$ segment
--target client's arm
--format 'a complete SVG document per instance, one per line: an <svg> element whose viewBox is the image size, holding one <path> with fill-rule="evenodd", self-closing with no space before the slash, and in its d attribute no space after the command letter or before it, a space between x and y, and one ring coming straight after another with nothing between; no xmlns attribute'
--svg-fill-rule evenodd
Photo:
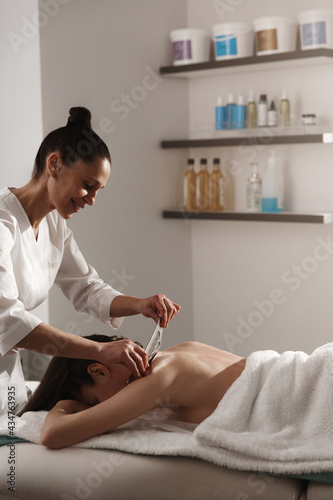
<svg viewBox="0 0 333 500"><path fill-rule="evenodd" d="M177 379L177 371L171 364L161 369L133 382L109 399L89 408L82 403L70 400L60 401L49 413L42 428L42 444L47 447L57 449L72 445L111 430L129 421L158 406L163 406L163 401L168 402L172 399L172 387Z"/></svg>

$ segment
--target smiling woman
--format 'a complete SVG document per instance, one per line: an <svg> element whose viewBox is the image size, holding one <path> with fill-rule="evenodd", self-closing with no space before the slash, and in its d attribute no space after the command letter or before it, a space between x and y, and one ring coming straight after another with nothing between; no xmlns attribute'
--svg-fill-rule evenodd
<svg viewBox="0 0 333 500"><path fill-rule="evenodd" d="M31 312L46 298L52 285L56 283L78 311L84 311L117 329L125 316L141 314L157 321L161 317L161 326L165 327L178 311L180 307L162 294L144 298L125 296L101 280L95 270L84 259L65 221L87 205L93 206L99 190L105 187L111 171L111 157L107 146L92 129L90 111L82 107L71 108L67 124L49 133L43 141L36 156L32 177L29 183L19 188L5 188L0 191L0 414L6 412L7 405L6 396L8 387L17 386L16 410L20 410L27 397L19 355L21 348L69 358L81 358L95 360L107 366L121 363L136 377L142 376L148 367L147 353L138 345L127 339L114 343L101 343L73 335L43 323Z"/></svg>

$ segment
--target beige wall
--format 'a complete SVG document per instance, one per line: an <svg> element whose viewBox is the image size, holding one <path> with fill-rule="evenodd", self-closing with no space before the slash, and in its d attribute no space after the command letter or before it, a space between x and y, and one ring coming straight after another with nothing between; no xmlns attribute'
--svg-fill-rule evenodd
<svg viewBox="0 0 333 500"><path fill-rule="evenodd" d="M41 49L43 119L45 132L66 122L69 107L82 104L91 109L94 127L100 129L110 149L113 163L111 176L106 189L101 192L93 209L87 208L69 223L85 256L98 270L104 279L127 295L145 296L163 292L182 305L182 312L169 328L164 341L165 346L193 337L191 251L190 228L162 220L161 213L166 206L174 206L177 192L179 171L187 154L160 150L159 143L163 136L182 135L188 128L187 84L183 82L165 81L158 76L158 67L170 61L169 31L176 25L186 23L186 2L155 0L97 0L70 0L40 33ZM76 314L59 291L55 290L51 295L50 308L51 323L61 328L81 333L109 331L106 326L88 317ZM154 325L153 320L137 317L128 319L118 333L146 343Z"/></svg>
<svg viewBox="0 0 333 500"><path fill-rule="evenodd" d="M254 350L271 348L279 350L294 349L310 351L318 345L332 340L333 255L329 244L333 229L332 225L243 222L197 222L192 224L193 276L195 338L246 355ZM213 121L217 95L226 96L230 92L247 96L252 88L257 99L261 92L278 101L283 87L287 88L291 104L292 114L299 117L301 113L312 112L317 114L323 127L331 131L333 124L333 99L331 89L333 78L333 67L331 63L295 68L263 69L194 80L190 85L190 128ZM267 164L268 150L273 148L285 172L286 210L333 212L333 172L332 167L333 147L329 145L310 145L223 148L192 151L197 157L206 156L210 159L218 155L229 173L233 161L237 163L237 174L232 176L233 187L229 186L229 207L242 210L246 207L246 181L250 173L249 160L259 161L261 174ZM206 2L202 0L188 0L188 25L210 29L220 22L244 21L251 22L257 17L279 15L294 17L302 10L332 6L331 0L322 0L314 5L311 0L279 1L256 0L246 1Z"/></svg>

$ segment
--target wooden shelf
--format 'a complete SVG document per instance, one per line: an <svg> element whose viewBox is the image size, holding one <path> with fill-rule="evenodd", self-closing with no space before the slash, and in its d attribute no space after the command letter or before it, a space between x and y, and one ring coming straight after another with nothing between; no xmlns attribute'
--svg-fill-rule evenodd
<svg viewBox="0 0 333 500"><path fill-rule="evenodd" d="M301 50L276 54L241 58L236 58L217 61L211 61L203 63L197 63L193 64L165 66L160 68L160 74L164 76L183 78L192 78L214 76L226 72L236 72L249 71L248 65L252 65L252 70L270 70L273 68L277 69L283 67L293 67L316 64L324 64L333 60L333 49L324 48L320 49Z"/></svg>
<svg viewBox="0 0 333 500"><path fill-rule="evenodd" d="M253 135L246 136L242 135L229 137L217 137L206 139L191 139L165 140L161 141L161 145L162 149L179 148L206 147L219 147L258 144L268 145L289 144L297 144L316 143L333 144L333 133L322 133L318 134L283 135L273 134L271 136L263 135Z"/></svg>
<svg viewBox="0 0 333 500"><path fill-rule="evenodd" d="M333 213L295 213L291 212L269 213L257 213L233 211L209 212L201 212L197 211L187 212L182 209L176 209L172 210L163 210L163 218L170 219L197 220L219 220L242 221L277 222L309 223L328 224L333 224Z"/></svg>

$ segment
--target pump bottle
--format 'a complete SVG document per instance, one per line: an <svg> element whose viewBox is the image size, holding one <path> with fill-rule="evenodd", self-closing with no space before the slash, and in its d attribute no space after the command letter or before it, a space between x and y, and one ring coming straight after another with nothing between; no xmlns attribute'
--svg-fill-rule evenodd
<svg viewBox="0 0 333 500"><path fill-rule="evenodd" d="M190 158L187 160L188 167L184 175L184 211L191 211L195 209L196 203L196 174L194 170L194 159Z"/></svg>
<svg viewBox="0 0 333 500"><path fill-rule="evenodd" d="M281 169L277 164L275 153L272 149L270 152L270 156L268 160L268 166L263 177L262 190L262 212L281 212L283 209L283 177Z"/></svg>
<svg viewBox="0 0 333 500"><path fill-rule="evenodd" d="M221 171L220 166L220 158L214 158L213 163L213 169L210 175L210 209L214 211L220 211L224 209L224 177Z"/></svg>

